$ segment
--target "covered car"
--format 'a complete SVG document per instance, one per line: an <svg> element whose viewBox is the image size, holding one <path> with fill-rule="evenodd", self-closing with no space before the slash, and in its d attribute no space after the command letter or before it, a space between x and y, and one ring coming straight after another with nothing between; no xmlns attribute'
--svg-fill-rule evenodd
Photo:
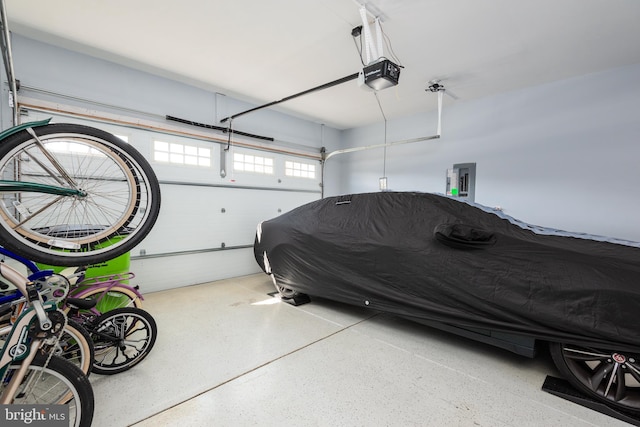
<svg viewBox="0 0 640 427"><path fill-rule="evenodd" d="M640 411L640 339L636 311L640 305L640 243L556 230L523 223L496 210L438 194L399 192L380 192L326 198L300 207L259 225L254 246L255 259L286 297L301 293L369 308L448 328L506 336L515 343L521 337L528 340L549 342L554 361L572 383L586 392L622 409Z"/></svg>

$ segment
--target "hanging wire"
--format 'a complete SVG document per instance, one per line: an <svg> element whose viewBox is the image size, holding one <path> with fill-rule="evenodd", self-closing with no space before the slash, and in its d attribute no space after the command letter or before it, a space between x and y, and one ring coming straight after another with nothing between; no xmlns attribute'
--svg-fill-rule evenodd
<svg viewBox="0 0 640 427"><path fill-rule="evenodd" d="M360 39L360 45L358 45L358 42L357 42L355 37L352 37L361 62L364 67L366 65L362 56L362 37L360 36L357 37Z"/></svg>
<svg viewBox="0 0 640 427"><path fill-rule="evenodd" d="M380 101L378 97L378 95L377 90L374 94L380 110L384 120L384 141L383 164L383 177L387 176L386 175L386 163L387 141L387 119Z"/></svg>
<svg viewBox="0 0 640 427"><path fill-rule="evenodd" d="M227 145L224 151L229 151L231 144L231 136L233 132L232 131L232 123L233 119L230 119L228 123L227 132L228 134Z"/></svg>
<svg viewBox="0 0 640 427"><path fill-rule="evenodd" d="M400 60L393 50L390 39L389 38L382 27L383 26L380 26L385 41L385 45L391 57L397 64L399 67L404 68Z"/></svg>
<svg viewBox="0 0 640 427"><path fill-rule="evenodd" d="M386 177L386 164L387 144L387 122L385 118L384 125L384 144L385 144L383 152L383 177Z"/></svg>

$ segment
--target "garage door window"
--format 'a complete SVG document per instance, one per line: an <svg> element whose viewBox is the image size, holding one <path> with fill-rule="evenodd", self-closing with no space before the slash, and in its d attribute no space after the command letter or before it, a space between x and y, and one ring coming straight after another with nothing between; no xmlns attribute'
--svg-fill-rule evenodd
<svg viewBox="0 0 640 427"><path fill-rule="evenodd" d="M285 176L315 179L316 175L316 168L314 164L302 163L303 162L285 161Z"/></svg>
<svg viewBox="0 0 640 427"><path fill-rule="evenodd" d="M207 148L178 143L171 143L160 141L154 141L154 160L160 162L164 162L181 165L207 167L211 167L211 150Z"/></svg>
<svg viewBox="0 0 640 427"><path fill-rule="evenodd" d="M273 158L252 155L240 153L234 153L234 171L241 172L249 172L265 174L274 174L274 162Z"/></svg>

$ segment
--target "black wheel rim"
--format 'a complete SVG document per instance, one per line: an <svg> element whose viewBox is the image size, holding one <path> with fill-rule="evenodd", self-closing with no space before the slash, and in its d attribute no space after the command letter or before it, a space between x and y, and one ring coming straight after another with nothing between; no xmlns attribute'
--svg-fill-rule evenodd
<svg viewBox="0 0 640 427"><path fill-rule="evenodd" d="M573 345L562 345L562 357L571 373L587 392L618 407L635 411L640 411L640 355L636 353L629 353L582 347Z"/></svg>
<svg viewBox="0 0 640 427"><path fill-rule="evenodd" d="M93 366L106 370L115 370L134 365L146 355L153 333L150 326L143 317L133 314L125 314L111 317L108 322L103 322L95 328L100 332L94 332L94 344L96 352Z"/></svg>

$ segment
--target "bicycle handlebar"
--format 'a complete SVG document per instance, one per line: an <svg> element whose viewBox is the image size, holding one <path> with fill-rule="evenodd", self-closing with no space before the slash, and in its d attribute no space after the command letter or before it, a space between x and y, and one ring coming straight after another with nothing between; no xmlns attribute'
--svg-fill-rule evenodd
<svg viewBox="0 0 640 427"><path fill-rule="evenodd" d="M4 263L0 263L0 275L5 278L19 290L24 295L34 308L40 325L41 329L46 330L51 328L52 324L45 311L39 294L35 288L34 284L18 271Z"/></svg>

